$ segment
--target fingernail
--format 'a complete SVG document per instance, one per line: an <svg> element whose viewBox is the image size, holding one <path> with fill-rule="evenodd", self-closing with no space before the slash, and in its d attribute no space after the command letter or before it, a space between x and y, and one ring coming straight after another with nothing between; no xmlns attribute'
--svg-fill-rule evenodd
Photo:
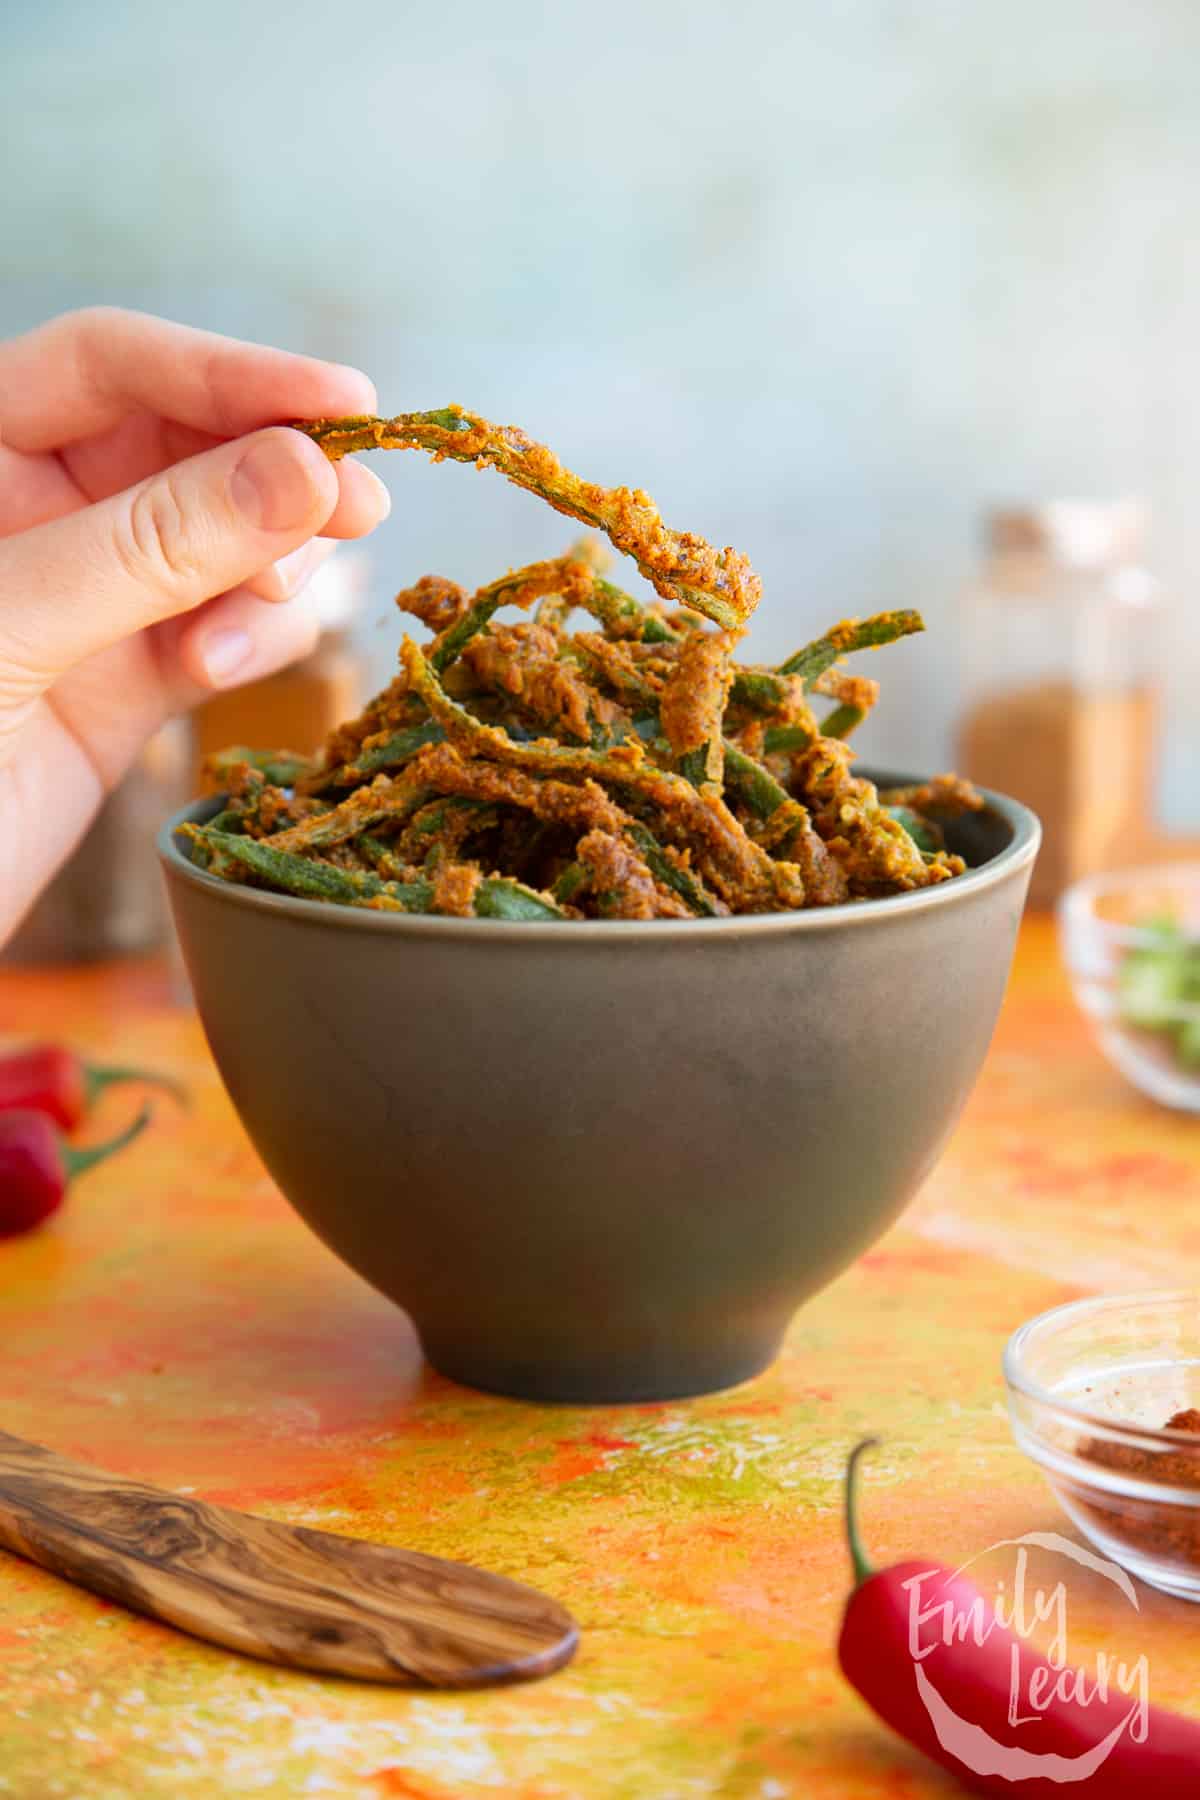
<svg viewBox="0 0 1200 1800"><path fill-rule="evenodd" d="M248 632L235 626L214 631L204 639L201 649L201 659L207 678L216 686L226 685L249 661L253 653L253 642Z"/></svg>
<svg viewBox="0 0 1200 1800"><path fill-rule="evenodd" d="M324 506L323 518L332 510L331 494L336 498L335 476L320 450L299 432L275 429L249 444L230 478L230 492L236 507L251 524L265 531L291 531L313 520Z"/></svg>
<svg viewBox="0 0 1200 1800"><path fill-rule="evenodd" d="M388 487L375 471L358 464L359 474L367 476L370 480L363 485L368 489L375 504L377 513L376 523L381 523L389 516L392 506L391 496Z"/></svg>
<svg viewBox="0 0 1200 1800"><path fill-rule="evenodd" d="M279 559L271 566L278 581L281 598L290 598L303 587L319 563L324 560L324 553L317 540L311 540L298 549Z"/></svg>

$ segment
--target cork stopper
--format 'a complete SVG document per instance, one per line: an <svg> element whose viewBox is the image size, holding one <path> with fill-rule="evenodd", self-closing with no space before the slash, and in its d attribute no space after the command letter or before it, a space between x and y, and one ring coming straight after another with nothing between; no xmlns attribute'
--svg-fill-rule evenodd
<svg viewBox="0 0 1200 1800"><path fill-rule="evenodd" d="M985 538L992 553L1002 555L1040 556L1067 568L1113 568L1136 559L1144 543L1147 517L1146 503L1138 497L1129 497L1110 501L1079 499L1050 500L1038 506L995 508L986 515Z"/></svg>

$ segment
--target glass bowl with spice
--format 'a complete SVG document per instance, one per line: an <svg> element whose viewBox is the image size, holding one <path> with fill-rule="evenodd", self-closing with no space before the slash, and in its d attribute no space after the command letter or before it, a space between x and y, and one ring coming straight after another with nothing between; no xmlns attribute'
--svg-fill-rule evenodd
<svg viewBox="0 0 1200 1800"><path fill-rule="evenodd" d="M1003 1359L1011 1422L1018 1446L1043 1470L1063 1508L1080 1532L1099 1552L1148 1584L1182 1598L1200 1602L1200 1291L1171 1290L1092 1298L1058 1307L1023 1325L1010 1340Z"/></svg>
<svg viewBox="0 0 1200 1800"><path fill-rule="evenodd" d="M1200 1112L1200 863L1182 863L1092 876L1069 888L1059 906L1060 945L1077 1001L1090 1022L1097 1043L1110 1062L1141 1091L1165 1105Z"/></svg>

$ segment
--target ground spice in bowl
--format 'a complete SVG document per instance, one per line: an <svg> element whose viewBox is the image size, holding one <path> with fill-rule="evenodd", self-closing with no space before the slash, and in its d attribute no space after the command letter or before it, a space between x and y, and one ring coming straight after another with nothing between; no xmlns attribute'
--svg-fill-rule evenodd
<svg viewBox="0 0 1200 1800"><path fill-rule="evenodd" d="M1126 1497L1104 1490L1079 1488L1075 1503L1104 1530L1107 1537L1120 1541L1147 1559L1162 1559L1200 1573L1200 1505L1183 1505L1165 1498L1160 1501ZM1200 1495L1200 1454L1190 1448L1149 1450L1137 1445L1098 1439L1083 1439L1075 1451L1079 1460L1165 1488L1193 1489ZM1186 1408L1166 1419L1163 1430L1197 1436L1200 1449L1200 1409Z"/></svg>

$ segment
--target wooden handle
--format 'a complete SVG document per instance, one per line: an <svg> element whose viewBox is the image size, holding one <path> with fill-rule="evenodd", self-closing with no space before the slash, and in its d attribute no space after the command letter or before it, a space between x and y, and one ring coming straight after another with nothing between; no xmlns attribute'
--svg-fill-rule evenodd
<svg viewBox="0 0 1200 1800"><path fill-rule="evenodd" d="M114 1601L225 1647L286 1666L367 1679L460 1688L529 1679L552 1672L570 1660L579 1639L576 1625L564 1608L532 1588L449 1560L244 1514L93 1469L0 1431L0 1545Z"/></svg>

